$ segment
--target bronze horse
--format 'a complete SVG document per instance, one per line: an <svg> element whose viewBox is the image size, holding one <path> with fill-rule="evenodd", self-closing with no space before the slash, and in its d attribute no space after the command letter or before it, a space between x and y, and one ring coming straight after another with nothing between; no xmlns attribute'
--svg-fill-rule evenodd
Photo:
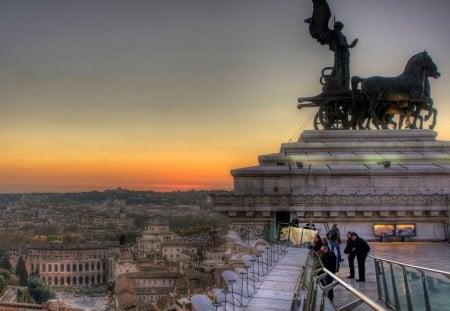
<svg viewBox="0 0 450 311"><path fill-rule="evenodd" d="M420 120L420 129L423 125L423 119L421 112L424 110L428 111L428 115L424 116L426 121L434 114L433 124L429 127L434 127L437 111L433 107L433 102L430 96L430 85L428 79L430 77L437 78L441 77L436 65L426 51L414 55L409 59L402 74L396 77L385 77L375 76L364 79L356 76L352 77L352 86L355 116L353 120L353 127L362 129L366 128L370 128L370 120L374 123L377 128L387 129L389 124L393 124L396 129L397 123L393 120L395 115L399 115L399 123L403 123L404 118L409 123L409 128L417 128L417 121ZM361 82L361 92L358 92L357 87ZM408 121L410 117L413 117L413 122ZM366 121L366 127L362 124Z"/></svg>

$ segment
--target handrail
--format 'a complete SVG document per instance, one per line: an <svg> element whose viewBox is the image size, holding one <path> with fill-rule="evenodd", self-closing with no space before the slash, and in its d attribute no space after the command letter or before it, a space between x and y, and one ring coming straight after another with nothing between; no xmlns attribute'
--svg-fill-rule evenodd
<svg viewBox="0 0 450 311"><path fill-rule="evenodd" d="M328 294L335 286L343 286L341 288L351 293L352 300L345 305L338 308L337 310L351 310L357 307L358 305L363 304L375 311L383 311L387 308L380 305L367 296L344 281L327 269L324 266L317 252L310 250L302 277L302 283L303 287L302 290L307 290L307 297L306 310L323 310L324 308L325 300L328 300ZM328 276L332 279L326 285L322 284L321 280L322 280ZM322 289L322 295L319 302L315 299L319 298L317 295L319 287ZM297 288L297 297L300 293L299 288ZM316 305L317 302L321 305Z"/></svg>
<svg viewBox="0 0 450 311"><path fill-rule="evenodd" d="M396 261L383 258L374 256L369 254L368 256L374 259L378 260L395 264L412 268L419 270L430 272L434 273L443 274L450 277L450 272L425 267L419 266L414 265Z"/></svg>
<svg viewBox="0 0 450 311"><path fill-rule="evenodd" d="M383 307L361 292L357 290L353 287L346 283L330 271L322 266L322 269L322 270L326 273L347 290L349 291L364 302L366 304L374 310L381 311L383 311L387 309ZM322 261L321 264L322 265Z"/></svg>

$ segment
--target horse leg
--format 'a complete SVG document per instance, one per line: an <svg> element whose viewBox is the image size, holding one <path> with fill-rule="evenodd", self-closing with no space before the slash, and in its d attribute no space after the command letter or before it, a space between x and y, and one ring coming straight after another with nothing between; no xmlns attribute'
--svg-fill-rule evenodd
<svg viewBox="0 0 450 311"><path fill-rule="evenodd" d="M385 107L380 107L380 108L377 114L378 116L378 118L381 122L381 126L383 130L388 129L388 124L389 118L387 117L388 115L386 114L387 108Z"/></svg>
<svg viewBox="0 0 450 311"><path fill-rule="evenodd" d="M433 108L429 110L433 111L432 112L433 118L432 124L429 127L429 129L434 129L435 125L436 125L437 117L437 109Z"/></svg>
<svg viewBox="0 0 450 311"><path fill-rule="evenodd" d="M358 120L358 125L359 129L364 130L370 130L370 123L371 119L370 114L368 110L365 110L365 112L361 114Z"/></svg>
<svg viewBox="0 0 450 311"><path fill-rule="evenodd" d="M423 125L423 119L420 113L422 108L422 105L420 104L409 104L411 105L407 110L407 115L410 116L412 115L413 117L413 123L409 125L411 129L417 129L417 120L421 120L420 124Z"/></svg>
<svg viewBox="0 0 450 311"><path fill-rule="evenodd" d="M390 114L385 114L385 123L387 127L390 125L392 125L393 129L396 129L397 127L397 122L395 122L394 117L394 115Z"/></svg>
<svg viewBox="0 0 450 311"><path fill-rule="evenodd" d="M379 111L382 110L378 106L382 105L379 102L379 100L371 100L369 103L369 110L370 118L377 129L380 129L380 124L382 123L379 117Z"/></svg>
<svg viewBox="0 0 450 311"><path fill-rule="evenodd" d="M404 121L406 117L404 114L400 114L399 116L398 129L402 129L403 127Z"/></svg>
<svg viewBox="0 0 450 311"><path fill-rule="evenodd" d="M427 106L428 114L424 117L425 121L428 121L432 115L433 113L433 109L434 109L433 107L434 103L432 98L428 98L428 102L426 106Z"/></svg>

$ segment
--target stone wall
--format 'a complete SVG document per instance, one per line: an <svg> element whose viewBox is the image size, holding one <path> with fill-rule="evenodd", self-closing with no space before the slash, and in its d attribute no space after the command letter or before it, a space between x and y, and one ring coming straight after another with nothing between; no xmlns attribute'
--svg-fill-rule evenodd
<svg viewBox="0 0 450 311"><path fill-rule="evenodd" d="M297 142L282 145L279 153L259 156L259 166L231 170L234 180L234 190L232 194L213 195L212 200L215 207L220 213L229 217L234 225L246 227L250 224L260 228L276 220L279 213L289 213L290 218L296 215L305 219L312 218L326 230L329 224L337 223L343 228L352 229L367 239L377 239L373 232L373 224L399 224L412 223L416 225L417 240L442 240L447 238L447 226L449 222L450 166L450 142L436 141L437 133L429 130L386 130L384 131L305 131Z"/></svg>

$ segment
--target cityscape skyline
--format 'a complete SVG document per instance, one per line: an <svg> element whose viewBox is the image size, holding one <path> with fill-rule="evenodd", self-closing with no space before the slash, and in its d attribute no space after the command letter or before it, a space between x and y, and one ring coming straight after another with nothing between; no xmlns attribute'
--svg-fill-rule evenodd
<svg viewBox="0 0 450 311"><path fill-rule="evenodd" d="M257 165L257 155L278 152L280 144L296 138L302 129L311 129L315 109L297 110L297 98L317 95L322 90L319 81L321 68L333 65L332 52L312 39L303 20L312 14L311 0L246 0L228 1L210 0L132 1L19 1L7 0L0 3L0 174L0 192L46 192L100 190L117 188L163 191L198 189L233 189L233 181L229 171L234 168ZM358 45L351 50L351 74L364 77L376 75L398 76L411 56L426 49L438 66L442 75L439 80L430 79L433 98L439 113L436 129L440 140L450 140L449 75L450 71L448 30L450 22L447 16L450 4L445 0L413 1L328 0L332 14L346 26L343 31L349 42L358 37Z"/></svg>

